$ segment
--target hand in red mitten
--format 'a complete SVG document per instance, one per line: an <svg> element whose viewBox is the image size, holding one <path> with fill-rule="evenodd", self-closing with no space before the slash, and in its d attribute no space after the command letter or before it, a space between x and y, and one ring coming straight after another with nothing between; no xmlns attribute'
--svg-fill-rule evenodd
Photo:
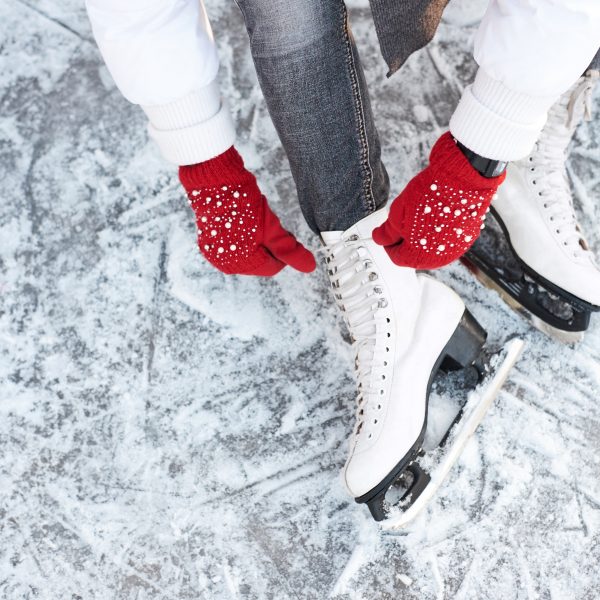
<svg viewBox="0 0 600 600"><path fill-rule="evenodd" d="M384 247L393 262L398 265L420 269L434 269L449 264L463 255L475 242L484 226L485 215L498 187L505 178L505 173L493 178L486 178L473 168L448 131L441 136L432 149L428 167L411 180L401 194L393 201L387 220L373 231L373 240Z"/></svg>
<svg viewBox="0 0 600 600"><path fill-rule="evenodd" d="M211 264L224 273L265 276L273 276L288 265L302 272L312 272L316 266L314 256L291 233L284 229L259 189L255 177L244 168L243 160L233 145L229 150L211 160L194 165L180 167L179 175L196 217L199 249Z"/></svg>

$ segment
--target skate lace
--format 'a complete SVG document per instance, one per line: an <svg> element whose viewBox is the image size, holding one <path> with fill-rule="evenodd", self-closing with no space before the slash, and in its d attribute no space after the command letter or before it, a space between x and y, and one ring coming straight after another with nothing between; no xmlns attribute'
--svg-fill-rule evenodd
<svg viewBox="0 0 600 600"><path fill-rule="evenodd" d="M386 375L377 373L379 366L388 366L383 355L386 351L384 339L378 332L378 323L385 321L385 317L378 315L379 309L387 307L388 302L383 295L383 288L377 283L379 276L361 243L367 240L362 240L356 235L351 235L328 247L322 248L336 303L340 309L351 336L355 360L355 376L358 388L357 405L357 414L355 434L359 434L365 421L377 423L377 416L369 419L369 413L376 410L381 410L381 387L374 383Z"/></svg>
<svg viewBox="0 0 600 600"><path fill-rule="evenodd" d="M542 206L556 236L566 249L576 258L589 251L587 243L582 236L574 209L565 166L567 148L577 125L577 118L582 110L585 120L591 119L591 103L592 93L599 71L591 71L588 75L582 78L571 92L550 114L542 135L529 159L529 168L532 184L537 187Z"/></svg>
<svg viewBox="0 0 600 600"><path fill-rule="evenodd" d="M575 119L576 119L577 108L580 103L583 107L584 120L590 121L592 117L592 95L594 87L600 76L600 71L596 70L590 70L581 80L574 89L568 100L567 107L568 117L566 126L570 129L574 128Z"/></svg>

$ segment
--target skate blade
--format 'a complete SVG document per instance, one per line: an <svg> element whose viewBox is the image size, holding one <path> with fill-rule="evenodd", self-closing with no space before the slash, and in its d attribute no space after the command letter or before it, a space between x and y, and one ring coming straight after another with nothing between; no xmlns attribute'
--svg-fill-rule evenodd
<svg viewBox="0 0 600 600"><path fill-rule="evenodd" d="M539 331L558 341L567 344L574 344L582 341L584 337L584 331L566 331L552 326L547 323L527 309L485 273L473 263L469 260L468 268L475 277L486 287L498 293L504 302L513 310L522 316L534 327Z"/></svg>
<svg viewBox="0 0 600 600"><path fill-rule="evenodd" d="M381 529L385 531L396 531L404 527L415 518L434 496L453 466L459 458L466 444L480 423L492 404L495 398L503 386L512 368L518 360L523 350L524 342L520 339L513 339L505 345L501 351L492 358L492 374L480 384L480 388L473 391L470 396L463 411L463 416L460 420L452 429L444 445L445 451L436 466L429 474L430 480L423 490L408 508L399 513L395 512L393 506L386 520L380 522ZM494 364L496 358L502 361L498 364Z"/></svg>

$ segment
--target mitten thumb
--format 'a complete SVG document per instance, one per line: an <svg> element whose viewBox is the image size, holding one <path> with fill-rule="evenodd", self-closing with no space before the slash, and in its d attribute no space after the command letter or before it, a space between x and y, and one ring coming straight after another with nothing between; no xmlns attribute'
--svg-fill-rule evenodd
<svg viewBox="0 0 600 600"><path fill-rule="evenodd" d="M397 244L403 240L404 236L401 230L402 216L396 213L401 211L395 211L393 206L386 220L379 226L373 230L372 235L373 241L379 245L386 246ZM396 201L403 201L399 197Z"/></svg>
<svg viewBox="0 0 600 600"><path fill-rule="evenodd" d="M262 200L264 204L263 226L264 224L263 244L268 251L276 258L286 264L301 272L308 273L313 271L316 267L316 262L312 253L307 249L288 231L283 228L278 218L271 210L266 200L263 195Z"/></svg>

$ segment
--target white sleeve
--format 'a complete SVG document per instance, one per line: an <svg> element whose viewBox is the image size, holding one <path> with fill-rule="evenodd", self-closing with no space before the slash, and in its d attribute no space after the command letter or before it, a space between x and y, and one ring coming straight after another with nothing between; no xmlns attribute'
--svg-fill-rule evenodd
<svg viewBox="0 0 600 600"><path fill-rule="evenodd" d="M474 83L466 88L450 123L450 130L464 145L481 155L496 160L515 160L526 156L531 150L543 127L550 107L583 73L600 47L600 0L491 0L475 38L475 58L479 67Z"/></svg>
<svg viewBox="0 0 600 600"><path fill-rule="evenodd" d="M201 0L85 0L93 32L107 67L119 89L126 99L142 106L148 117L150 134L157 142L166 159L180 165L201 162L220 154L234 143L235 132L228 108L222 101L216 79L219 63L211 28Z"/></svg>

